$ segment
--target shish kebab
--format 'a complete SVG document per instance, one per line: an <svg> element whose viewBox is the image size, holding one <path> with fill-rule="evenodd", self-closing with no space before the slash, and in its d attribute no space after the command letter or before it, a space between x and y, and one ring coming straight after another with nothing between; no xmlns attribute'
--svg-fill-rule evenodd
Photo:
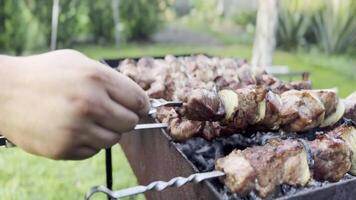
<svg viewBox="0 0 356 200"><path fill-rule="evenodd" d="M201 181L218 177L224 177L224 182L231 191L243 196L254 190L260 197L264 198L273 193L278 185L285 184L293 186L306 186L313 180L335 182L339 181L347 172L356 176L356 131L355 126L345 123L330 131L318 136L315 140L309 141L298 139L270 139L264 146L255 146L247 148L243 150L235 150L225 157L218 159L215 166L216 171L193 174L186 178L180 177L174 178L167 182L161 181L153 182L146 186L138 186L113 192L104 186L96 186L90 189L86 196L88 200L96 193L100 192L105 193L114 199L130 196L146 192L151 190L158 191L164 190L168 187L179 187L187 183L192 182L197 183Z"/></svg>
<svg viewBox="0 0 356 200"><path fill-rule="evenodd" d="M173 139L177 141L183 141L194 136L201 136L209 140L213 138L234 133L251 127L255 129L264 130L282 130L292 132L300 132L319 127L326 127L331 126L340 120L344 115L349 118L355 115L356 105L356 99L349 97L341 101L333 90L289 90L279 95L258 86L254 86L233 90L224 89L219 92L205 89L197 89L193 90L187 95L187 99L181 108L170 108L162 107L158 109L156 116L160 121L169 125L168 128Z"/></svg>

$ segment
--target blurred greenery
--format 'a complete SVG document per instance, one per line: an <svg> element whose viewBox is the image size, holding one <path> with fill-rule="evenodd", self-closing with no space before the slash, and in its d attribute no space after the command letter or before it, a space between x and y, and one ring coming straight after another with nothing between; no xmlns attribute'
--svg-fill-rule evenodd
<svg viewBox="0 0 356 200"><path fill-rule="evenodd" d="M90 31L93 36L95 43L99 44L103 44L111 42L115 41L114 40L114 29L111 27L114 27L113 12L112 13L111 1L105 1L89 0L88 6L89 8L89 13L88 13L91 24L89 27Z"/></svg>
<svg viewBox="0 0 356 200"><path fill-rule="evenodd" d="M50 41L51 31L52 1L48 0L0 0L0 51L4 51L8 53L13 53L19 55L26 51L29 52L40 49L48 49ZM113 5L111 0L96 1L94 0L60 0L60 13L58 23L58 33L57 38L58 48L68 48L77 43L85 42L93 42L103 44L108 44L112 42L115 28L112 15ZM118 9L120 14L119 21L123 40L137 40L141 41L146 40L161 27L164 21L162 17L162 13L166 8L168 4L168 0L139 0L135 1L122 1Z"/></svg>
<svg viewBox="0 0 356 200"><path fill-rule="evenodd" d="M317 39L317 43L320 48L324 52L328 54L335 53L343 53L347 51L350 47L356 47L356 4L354 1L346 0L342 0L340 4L331 4L333 3L326 4L315 13L313 20L313 30Z"/></svg>
<svg viewBox="0 0 356 200"><path fill-rule="evenodd" d="M327 54L338 53L345 53L349 52L351 48L355 49L356 45L356 2L351 0L317 0L313 1L303 0L281 0L279 14L279 24L277 34L277 42L279 47L290 50L294 50L303 47L309 48L316 45L321 51Z"/></svg>
<svg viewBox="0 0 356 200"><path fill-rule="evenodd" d="M167 1L163 0L136 0L134 1L125 1L120 4L120 15L122 31L124 37L128 40L146 40L162 26L163 20L161 14L163 10L167 5Z"/></svg>

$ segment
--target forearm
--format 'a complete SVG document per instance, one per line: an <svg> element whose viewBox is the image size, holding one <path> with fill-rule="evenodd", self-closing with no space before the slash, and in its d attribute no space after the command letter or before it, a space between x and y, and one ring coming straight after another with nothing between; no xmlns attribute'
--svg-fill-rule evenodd
<svg viewBox="0 0 356 200"><path fill-rule="evenodd" d="M4 119L7 117L11 117L8 112L8 105L11 100L12 93L16 92L16 87L19 83L18 84L18 79L20 78L18 74L19 70L19 63L21 59L16 57L0 55L0 134L3 135L8 136L7 125Z"/></svg>

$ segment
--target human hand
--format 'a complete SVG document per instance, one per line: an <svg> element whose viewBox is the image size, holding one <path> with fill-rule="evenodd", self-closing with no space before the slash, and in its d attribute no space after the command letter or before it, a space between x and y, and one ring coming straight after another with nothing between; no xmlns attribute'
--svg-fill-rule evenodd
<svg viewBox="0 0 356 200"><path fill-rule="evenodd" d="M0 132L19 147L30 153L56 159L84 159L96 154L100 149L109 147L119 142L120 134L132 130L140 118L148 113L149 105L148 98L142 89L130 79L114 70L88 58L79 52L71 50L60 50L44 54L26 57L0 57Z"/></svg>

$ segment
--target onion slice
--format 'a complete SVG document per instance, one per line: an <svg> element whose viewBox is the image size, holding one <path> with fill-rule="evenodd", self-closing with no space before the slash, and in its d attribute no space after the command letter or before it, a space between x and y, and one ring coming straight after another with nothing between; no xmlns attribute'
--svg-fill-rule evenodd
<svg viewBox="0 0 356 200"><path fill-rule="evenodd" d="M225 110L225 119L226 121L230 121L233 120L234 114L235 113L237 109L239 104L238 97L237 93L232 90L224 89L219 92L219 95L223 103Z"/></svg>
<svg viewBox="0 0 356 200"><path fill-rule="evenodd" d="M339 100L337 107L336 106L336 111L324 119L321 124L320 127L325 127L330 126L334 124L338 121L343 117L345 111L345 107L343 103L340 101Z"/></svg>

